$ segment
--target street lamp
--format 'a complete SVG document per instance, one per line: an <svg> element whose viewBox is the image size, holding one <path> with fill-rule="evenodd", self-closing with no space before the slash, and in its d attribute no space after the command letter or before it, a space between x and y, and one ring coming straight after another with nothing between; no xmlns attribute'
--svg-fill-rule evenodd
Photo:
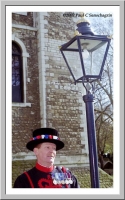
<svg viewBox="0 0 125 200"><path fill-rule="evenodd" d="M91 187L94 188L99 188L99 182L98 163L97 148L96 144L95 123L93 105L94 98L93 93L93 82L94 82L101 79L102 74L109 47L111 39L111 37L106 35L95 35L92 31L90 27L90 23L84 18L84 13L82 17L77 23L77 28L75 32L75 36L68 42L60 46L60 50L67 66L73 78L74 82L74 84L78 83L82 83L86 90L86 95L83 96L83 101L85 102L86 108L87 127L88 137L89 155L90 167L91 183Z"/></svg>

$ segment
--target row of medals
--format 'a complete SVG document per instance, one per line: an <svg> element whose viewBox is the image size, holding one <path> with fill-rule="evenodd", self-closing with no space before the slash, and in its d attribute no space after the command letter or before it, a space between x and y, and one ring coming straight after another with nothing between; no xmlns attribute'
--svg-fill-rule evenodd
<svg viewBox="0 0 125 200"><path fill-rule="evenodd" d="M55 185L58 184L72 184L73 182L71 178L69 173L68 172L69 176L69 178L67 174L68 173L56 173L51 177L53 178L53 182Z"/></svg>

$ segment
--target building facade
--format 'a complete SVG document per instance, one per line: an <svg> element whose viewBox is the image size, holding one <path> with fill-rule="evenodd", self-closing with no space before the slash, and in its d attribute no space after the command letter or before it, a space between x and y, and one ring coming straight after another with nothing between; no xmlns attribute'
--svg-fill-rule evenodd
<svg viewBox="0 0 125 200"><path fill-rule="evenodd" d="M66 145L62 150L58 152L55 162L56 165L64 165L70 167L89 166L88 146L88 142L86 126L86 115L85 106L82 97L82 92L84 95L84 89L82 85L74 85L72 79L63 59L59 49L59 46L67 42L74 36L75 28L75 23L71 17L64 17L63 13L53 12L44 13L44 12L27 12L22 13L12 13L12 65L12 122L12 139L13 173L13 181L17 175L30 167L35 160L34 154L26 149L26 144L32 136L32 130L42 127L50 127L55 128L60 132L60 137ZM23 165L27 162L29 164L27 167Z"/></svg>

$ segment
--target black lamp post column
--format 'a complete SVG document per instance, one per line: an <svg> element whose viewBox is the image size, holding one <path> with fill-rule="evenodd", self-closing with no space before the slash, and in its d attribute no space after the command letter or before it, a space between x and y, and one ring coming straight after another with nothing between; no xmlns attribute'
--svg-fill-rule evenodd
<svg viewBox="0 0 125 200"><path fill-rule="evenodd" d="M89 92L87 92L87 94L83 96L83 99L85 103L86 107L87 126L88 137L89 153L90 166L91 182L91 188L99 188L99 182L98 167L97 150L96 146L96 142L95 127L94 113L93 104L93 95Z"/></svg>

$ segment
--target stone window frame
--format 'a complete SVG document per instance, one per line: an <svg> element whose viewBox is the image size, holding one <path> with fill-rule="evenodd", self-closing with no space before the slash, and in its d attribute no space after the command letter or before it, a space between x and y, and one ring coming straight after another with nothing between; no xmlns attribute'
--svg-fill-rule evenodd
<svg viewBox="0 0 125 200"><path fill-rule="evenodd" d="M13 34L12 37L12 41L16 42L20 47L22 51L22 60L23 76L23 90L24 98L23 103L17 103L19 102L15 103L15 102L13 103L12 101L12 106L25 107L31 107L31 103L26 102L26 83L27 81L25 80L28 80L27 75L27 59L29 56L29 54L26 50L26 48L24 44L20 39L15 36L15 34Z"/></svg>

